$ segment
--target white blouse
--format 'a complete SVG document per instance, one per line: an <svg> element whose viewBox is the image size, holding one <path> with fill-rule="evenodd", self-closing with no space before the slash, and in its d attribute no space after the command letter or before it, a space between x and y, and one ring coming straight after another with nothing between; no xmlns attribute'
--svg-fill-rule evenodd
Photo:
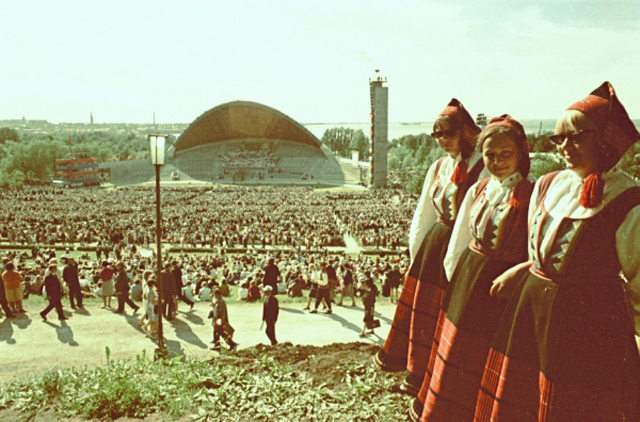
<svg viewBox="0 0 640 422"><path fill-rule="evenodd" d="M482 239L483 234L477 232L486 230L491 224L488 220L495 216L499 222L510 209L509 203L514 189L522 179L520 172L516 172L501 182L492 175L482 194L486 200L486 203L476 202L478 183L474 184L468 191L460 208L457 220L454 226L451 238L444 261L444 266L447 277L450 280L462 254L469 246L474 237L474 233ZM528 176L531 182L535 181L534 177Z"/></svg>
<svg viewBox="0 0 640 422"><path fill-rule="evenodd" d="M548 214L537 237L533 242L529 241L529 258L535 262L545 262L553 241L556 232L563 218L582 219L595 215L616 197L628 189L639 185L630 175L617 166L602 175L605 182L603 201L598 207L591 209L583 208L579 203L583 181L573 170L566 170L559 173L551 183L544 199L544 207ZM622 271L627 282L628 299L633 309L636 332L640 336L640 205L633 207L616 232L616 249ZM537 215L539 188L539 181L534 188L529 209L529 227L533 226L532 221Z"/></svg>
<svg viewBox="0 0 640 422"><path fill-rule="evenodd" d="M439 216L450 214L454 221L457 213L455 206L455 200L451 201L445 200L454 197L458 188L450 180L457 165L463 159L459 153L455 159L449 156L444 157L436 176L437 161L432 164L428 171L423 185L422 192L415 211L409 234L409 247L412 261L414 260L424 238L427 233L436 222ZM469 172L483 156L475 150L468 160L468 170ZM477 180L485 178L490 175L485 167ZM444 203L451 204L451 209L442 208Z"/></svg>

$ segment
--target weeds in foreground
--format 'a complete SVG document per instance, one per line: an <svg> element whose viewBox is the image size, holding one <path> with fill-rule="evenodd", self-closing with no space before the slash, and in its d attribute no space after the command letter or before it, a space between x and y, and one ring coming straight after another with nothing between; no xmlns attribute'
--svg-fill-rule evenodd
<svg viewBox="0 0 640 422"><path fill-rule="evenodd" d="M408 404L407 398L388 392L393 380L377 371L366 362L344 366L343 388L331 390L324 385L316 385L306 373L297 371L287 364L282 364L264 354L258 354L253 364L240 365L224 364L219 361L195 361L180 357L153 362L144 355L132 360L113 362L110 358L110 352L107 347L107 365L93 369L73 369L50 372L40 378L24 383L13 382L0 388L0 408L12 408L31 415L49 407L66 416L77 415L88 419L109 420L125 417L142 418L155 412L172 419L187 416L196 421L214 420L229 421L242 419L264 421L292 420L313 421L376 421L399 420L403 418Z"/></svg>

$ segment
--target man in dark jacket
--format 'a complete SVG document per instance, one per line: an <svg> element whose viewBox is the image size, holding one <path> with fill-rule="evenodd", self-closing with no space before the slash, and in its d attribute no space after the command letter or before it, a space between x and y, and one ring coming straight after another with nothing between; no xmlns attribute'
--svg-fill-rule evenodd
<svg viewBox="0 0 640 422"><path fill-rule="evenodd" d="M338 279L337 274L334 267L333 267L330 262L326 265L325 269L329 282L329 301L332 302L334 301L335 293L335 288L338 284Z"/></svg>
<svg viewBox="0 0 640 422"><path fill-rule="evenodd" d="M210 350L221 351L220 341L220 337L224 338L229 346L229 351L235 350L238 345L232 338L234 331L229 322L226 303L222 297L220 289L216 288L213 292L212 310L210 316L213 320L213 341L214 345Z"/></svg>
<svg viewBox="0 0 640 422"><path fill-rule="evenodd" d="M272 258L270 258L267 265L264 270L264 276L262 282L263 286L272 286L272 295L277 294L277 285L279 277L281 276L279 268L275 264L275 260Z"/></svg>
<svg viewBox="0 0 640 422"><path fill-rule="evenodd" d="M114 313L122 314L124 313L125 303L129 305L133 310L135 314L140 308L130 299L129 294L130 289L129 278L124 268L124 263L120 261L116 263L116 268L118 271L118 273L115 285L115 290L117 295L118 305L118 310Z"/></svg>
<svg viewBox="0 0 640 422"><path fill-rule="evenodd" d="M171 262L166 262L164 268L164 270L161 274L162 280L162 297L163 295L162 309L165 319L169 321L173 319L173 315L175 308L174 298L176 294L176 285L173 273L173 266Z"/></svg>
<svg viewBox="0 0 640 422"><path fill-rule="evenodd" d="M403 276L399 270L398 265L393 265L392 269L387 273L386 279L389 284L390 290L389 295L391 303L394 303L394 297L396 302L398 301L398 289L401 283Z"/></svg>
<svg viewBox="0 0 640 422"><path fill-rule="evenodd" d="M44 285L49 303L49 304L40 314L44 321L47 322L46 316L51 310L55 308L57 312L59 320L64 320L69 319L64 316L61 300L63 296L63 293L58 275L57 264L54 263L49 265L49 272L45 278Z"/></svg>
<svg viewBox="0 0 640 422"><path fill-rule="evenodd" d="M270 286L265 286L264 289L263 315L262 319L266 326L266 333L272 345L276 345L277 343L275 332L275 325L277 321L279 310L279 306L277 298L272 294L274 289Z"/></svg>
<svg viewBox="0 0 640 422"><path fill-rule="evenodd" d="M63 281L67 284L69 291L69 297L70 305L72 309L76 309L76 303L78 308L83 308L82 301L82 295L79 281L78 272L78 266L72 256L67 259L67 264L63 270Z"/></svg>

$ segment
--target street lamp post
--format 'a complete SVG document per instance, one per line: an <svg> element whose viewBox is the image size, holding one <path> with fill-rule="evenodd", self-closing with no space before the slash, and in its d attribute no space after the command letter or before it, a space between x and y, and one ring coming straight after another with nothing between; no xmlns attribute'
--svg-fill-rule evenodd
<svg viewBox="0 0 640 422"><path fill-rule="evenodd" d="M163 309L162 305L163 295L162 268L161 239L161 215L160 208L161 204L160 191L160 167L165 164L165 141L168 136L162 135L149 135L150 157L151 163L155 168L156 192L156 218L157 274L158 298L158 347L157 354L164 356L166 352L163 335L163 327L162 323Z"/></svg>

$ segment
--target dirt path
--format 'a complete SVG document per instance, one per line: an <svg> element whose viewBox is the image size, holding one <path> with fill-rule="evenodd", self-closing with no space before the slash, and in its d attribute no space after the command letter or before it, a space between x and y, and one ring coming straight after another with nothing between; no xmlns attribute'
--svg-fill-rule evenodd
<svg viewBox="0 0 640 422"><path fill-rule="evenodd" d="M126 315L118 315L96 303L87 305L85 310L73 311L67 306L64 311L69 320L59 322L53 310L48 317L48 322L43 322L38 314L45 305L36 307L27 305L27 313L12 319L3 319L0 323L0 384L14 379L41 375L52 368L93 367L105 364L106 360L105 348L110 348L112 359L128 359L144 353L151 358L157 345L136 327L141 315L133 315L129 308ZM357 308L334 306L334 314L328 315L323 313L311 314L302 310L304 303L282 304L276 330L278 341L298 344L320 346L338 342L349 342L361 340L358 335L362 327L363 308L359 300ZM192 312L182 303L177 318L170 322L164 321L165 343L170 352L198 359L212 356L216 353L209 350L212 333L211 321L207 318L210 308L207 303L197 303ZM269 342L264 332L259 330L262 313L262 304L240 304L228 299L230 321L236 330L234 338L242 349ZM384 298L376 306L377 317L381 320L382 326L376 330L376 335L368 336L365 341L381 345L389 330L395 307Z"/></svg>

